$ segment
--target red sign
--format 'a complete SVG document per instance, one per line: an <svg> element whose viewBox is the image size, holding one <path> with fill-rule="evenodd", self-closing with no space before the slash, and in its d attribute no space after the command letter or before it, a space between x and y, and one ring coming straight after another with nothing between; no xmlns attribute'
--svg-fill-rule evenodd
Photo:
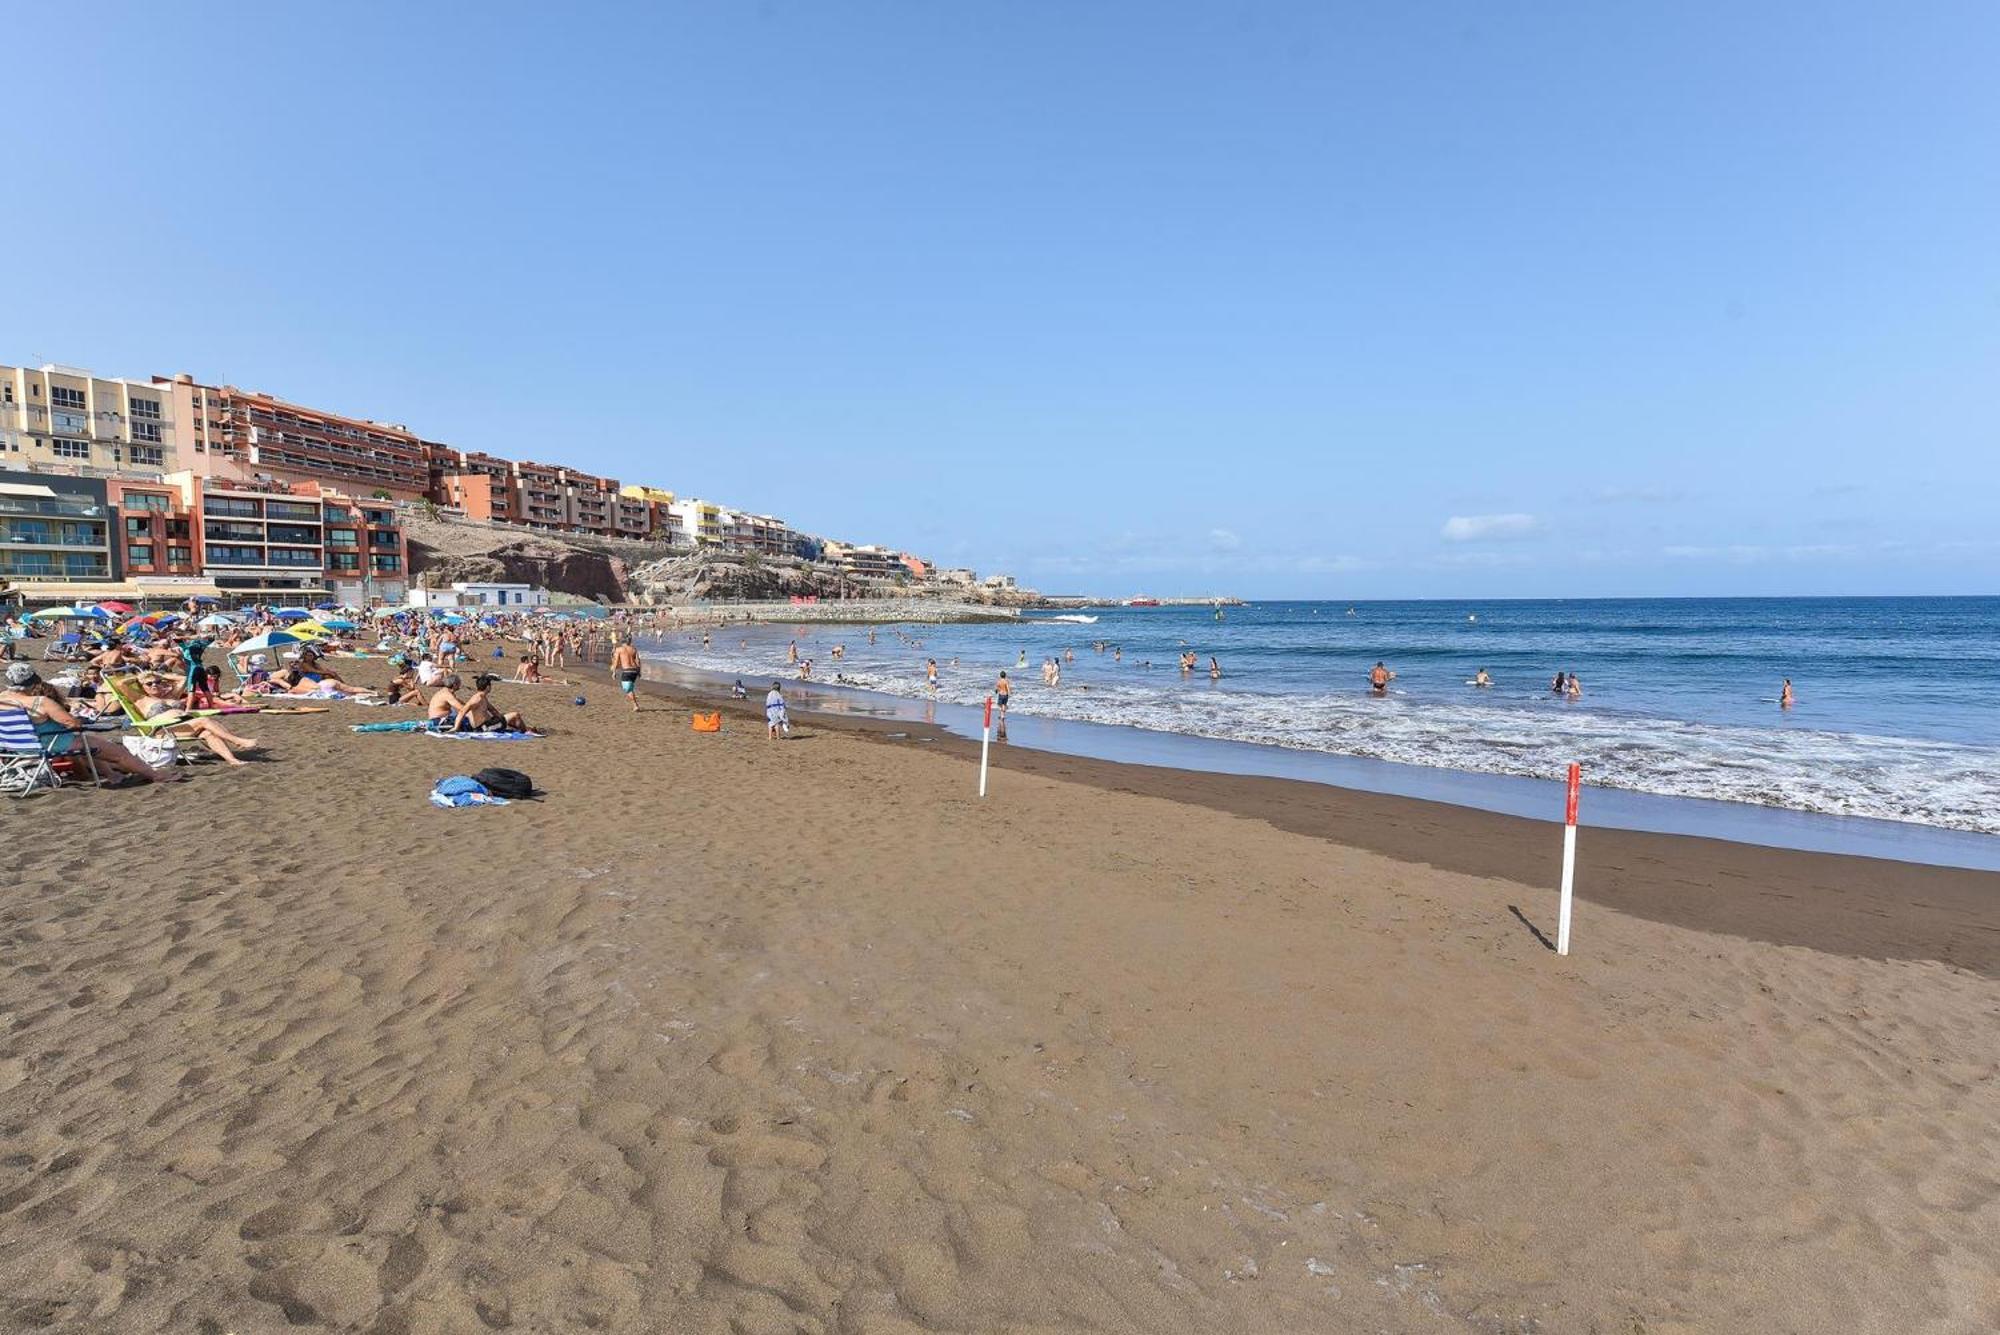
<svg viewBox="0 0 2000 1335"><path fill-rule="evenodd" d="M1569 766L1567 784L1566 814L1565 819L1567 824L1572 826L1576 824L1580 784L1580 764L1573 763Z"/></svg>
<svg viewBox="0 0 2000 1335"><path fill-rule="evenodd" d="M985 699L984 714L984 726L990 730L992 724L993 698L989 696Z"/></svg>

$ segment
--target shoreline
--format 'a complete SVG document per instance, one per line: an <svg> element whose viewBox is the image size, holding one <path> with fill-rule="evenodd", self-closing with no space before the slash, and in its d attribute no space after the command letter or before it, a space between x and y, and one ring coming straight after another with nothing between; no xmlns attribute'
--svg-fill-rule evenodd
<svg viewBox="0 0 2000 1335"><path fill-rule="evenodd" d="M1578 899L1658 923L1865 959L1932 960L1991 978L2000 976L2000 876L1985 870L1754 844L1699 835L1591 827L1580 832L1576 892ZM1546 903L1521 903L1522 917L1552 940L1560 823L1439 801L1280 777L1223 773L1074 755L1009 745L993 747L991 761L996 785L1008 774L1073 781L1108 791L1149 796L1254 819L1286 831L1440 870L1547 888ZM980 743L934 723L861 717L791 703L792 718L889 746L921 748L976 766ZM647 676L640 689L675 703L722 709L762 730L761 706L731 699L725 687L704 689ZM599 685L611 688L602 668L570 668L593 673Z"/></svg>
<svg viewBox="0 0 2000 1335"><path fill-rule="evenodd" d="M1315 787L1409 798L1539 822L1563 807L1561 781L1422 765L1272 744L1017 712L1008 745L1078 758L1219 775L1254 776L1305 783ZM1585 782L1586 823L1590 828L1689 836L1757 846L2000 873L2000 837L1919 822L1832 814L1784 806L1647 792ZM898 726L931 726L962 740L977 741L979 722L977 706L936 702L835 681L784 682L840 708L820 711L834 716L872 718ZM646 664L670 673L688 690L713 689L729 676L661 657L646 656Z"/></svg>

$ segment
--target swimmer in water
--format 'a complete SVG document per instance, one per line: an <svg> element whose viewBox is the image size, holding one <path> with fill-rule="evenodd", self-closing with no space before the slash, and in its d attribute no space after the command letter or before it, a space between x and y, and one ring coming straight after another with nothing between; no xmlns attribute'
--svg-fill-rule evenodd
<svg viewBox="0 0 2000 1335"><path fill-rule="evenodd" d="M1785 678L1782 683L1780 695L1778 701L1781 709L1788 710L1793 707L1795 700L1792 684L1789 678Z"/></svg>
<svg viewBox="0 0 2000 1335"><path fill-rule="evenodd" d="M1211 656L1209 663L1209 676L1211 680L1220 680L1222 676L1222 671L1220 667L1219 662L1215 657Z"/></svg>
<svg viewBox="0 0 2000 1335"><path fill-rule="evenodd" d="M1567 682L1567 678L1564 672L1559 671L1552 682L1551 693L1559 696L1565 693Z"/></svg>
<svg viewBox="0 0 2000 1335"><path fill-rule="evenodd" d="M1492 681L1486 668L1482 667L1477 672L1471 683L1474 687L1484 688L1491 687Z"/></svg>
<svg viewBox="0 0 2000 1335"><path fill-rule="evenodd" d="M1369 674L1370 687L1375 695L1386 695L1389 682L1395 678L1396 674L1387 668L1382 661L1378 661L1371 670Z"/></svg>
<svg viewBox="0 0 2000 1335"><path fill-rule="evenodd" d="M1574 700L1581 698L1582 690L1579 676L1571 672L1568 677L1565 693L1567 699Z"/></svg>

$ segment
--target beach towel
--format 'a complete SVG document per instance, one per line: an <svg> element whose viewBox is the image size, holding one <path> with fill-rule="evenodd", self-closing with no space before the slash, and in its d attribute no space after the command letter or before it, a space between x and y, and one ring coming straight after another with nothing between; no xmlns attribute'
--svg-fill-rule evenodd
<svg viewBox="0 0 2000 1335"><path fill-rule="evenodd" d="M542 734L531 732L497 731L479 731L461 732L435 731L428 735L442 739L455 740L513 741L532 740L541 739Z"/></svg>
<svg viewBox="0 0 2000 1335"><path fill-rule="evenodd" d="M457 775L438 780L429 794L430 804L446 809L472 806L495 805L507 805L509 800L492 795L481 783L469 776Z"/></svg>
<svg viewBox="0 0 2000 1335"><path fill-rule="evenodd" d="M351 731L359 733L395 733L424 731L433 727L427 720L410 720L349 725Z"/></svg>

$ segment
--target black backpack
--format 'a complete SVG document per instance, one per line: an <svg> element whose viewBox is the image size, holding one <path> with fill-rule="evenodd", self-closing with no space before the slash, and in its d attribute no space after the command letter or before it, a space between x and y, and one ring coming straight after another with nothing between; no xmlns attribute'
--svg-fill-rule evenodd
<svg viewBox="0 0 2000 1335"><path fill-rule="evenodd" d="M531 777L519 771L506 768L486 768L476 772L472 777L493 795L508 799L522 799L537 796Z"/></svg>

